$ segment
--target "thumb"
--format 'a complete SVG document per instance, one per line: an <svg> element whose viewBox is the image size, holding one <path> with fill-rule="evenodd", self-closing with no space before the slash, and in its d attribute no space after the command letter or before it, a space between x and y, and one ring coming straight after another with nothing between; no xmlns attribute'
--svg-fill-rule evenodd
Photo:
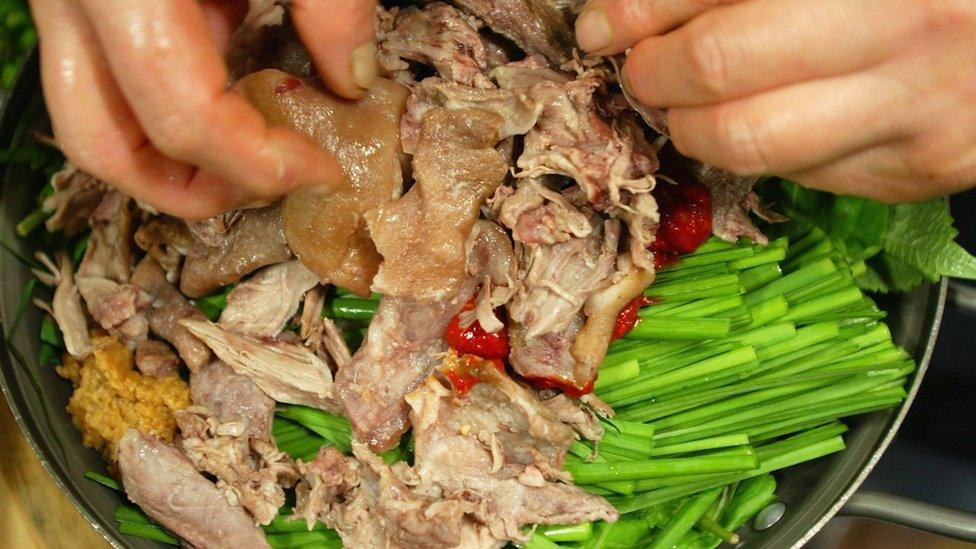
<svg viewBox="0 0 976 549"><path fill-rule="evenodd" d="M293 0L291 13L294 24L302 40L310 52L317 68L328 86L339 95L352 99L360 98L375 82L378 70L374 37L375 0Z"/></svg>

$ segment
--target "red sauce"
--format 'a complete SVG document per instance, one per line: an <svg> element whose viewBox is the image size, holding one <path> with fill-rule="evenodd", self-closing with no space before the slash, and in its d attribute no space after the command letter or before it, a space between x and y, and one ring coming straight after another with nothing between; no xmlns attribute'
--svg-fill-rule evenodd
<svg viewBox="0 0 976 549"><path fill-rule="evenodd" d="M510 347L507 329L503 328L497 332L492 333L485 331L477 319L464 329L460 325L460 313L453 317L445 331L444 337L449 346L456 350L460 354L466 354L475 355L487 359L505 360L508 356ZM474 309L476 302L476 298L472 297L462 310L462 312Z"/></svg>
<svg viewBox="0 0 976 549"><path fill-rule="evenodd" d="M680 255L693 252L710 237L712 230L712 200L709 190L700 183L683 182L676 185L664 183L657 185L653 192L658 204L660 215L660 223L657 230L655 241L650 248L654 255L655 267L660 268L675 263Z"/></svg>
<svg viewBox="0 0 976 549"><path fill-rule="evenodd" d="M638 312L642 306L649 305L657 301L653 299L645 296L638 296L629 302L617 315L614 331L612 335L612 340L616 340L630 332L636 325L639 320Z"/></svg>
<svg viewBox="0 0 976 549"><path fill-rule="evenodd" d="M558 389L563 391L568 397L577 398L593 392L595 379L589 381L585 386L581 387L577 386L572 380L560 378L543 378L536 377L532 378L523 378L538 389Z"/></svg>
<svg viewBox="0 0 976 549"><path fill-rule="evenodd" d="M479 357L467 355L458 358L445 373L450 381L455 392L459 396L464 396L469 392L472 387L481 382L481 377L479 374L479 367L486 362L490 363L501 372L505 372L505 365L501 360L493 359L495 360L485 361Z"/></svg>
<svg viewBox="0 0 976 549"><path fill-rule="evenodd" d="M289 77L282 82L283 83L277 85L274 89L274 93L279 96L290 91L300 88L302 86L302 82L297 78L293 77Z"/></svg>

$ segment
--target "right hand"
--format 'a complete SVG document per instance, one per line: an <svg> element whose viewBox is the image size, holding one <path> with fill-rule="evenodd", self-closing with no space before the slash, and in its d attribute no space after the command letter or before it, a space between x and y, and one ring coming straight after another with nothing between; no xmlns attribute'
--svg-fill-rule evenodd
<svg viewBox="0 0 976 549"><path fill-rule="evenodd" d="M335 159L305 137L286 129L269 127L258 112L228 88L228 74L221 52L248 9L245 0L30 0L40 39L42 83L55 135L70 163L165 213L188 219L206 218L230 209L267 201L302 186L320 186L326 193L342 180L342 171ZM292 18L326 83L335 93L351 99L359 98L377 77L373 30L375 0L292 0Z"/></svg>

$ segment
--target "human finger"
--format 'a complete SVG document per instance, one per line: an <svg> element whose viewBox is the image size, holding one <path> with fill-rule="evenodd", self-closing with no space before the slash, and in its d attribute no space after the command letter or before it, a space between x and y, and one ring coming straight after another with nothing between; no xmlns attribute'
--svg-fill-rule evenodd
<svg viewBox="0 0 976 549"><path fill-rule="evenodd" d="M576 30L577 40L581 48L589 52L604 55L618 53L632 46L645 37L663 34L690 20L701 13L718 6L738 2L743 0L589 0L581 11L576 21Z"/></svg>
<svg viewBox="0 0 976 549"><path fill-rule="evenodd" d="M343 96L352 99L360 98L370 88L377 78L378 70L374 37L375 0L292 0L291 14L298 33L309 50L321 75L330 89Z"/></svg>
<svg viewBox="0 0 976 549"><path fill-rule="evenodd" d="M674 144L683 154L735 173L749 175L803 170L855 152L875 144L897 138L910 132L914 119L903 116L915 99L910 89L878 70L806 82L715 105L676 108L668 110L668 122Z"/></svg>
<svg viewBox="0 0 976 549"><path fill-rule="evenodd" d="M33 0L32 7L41 40L41 67L46 101L56 137L69 160L78 167L164 212L188 218L210 217L248 199L227 191L225 182L213 180L191 166L165 157L149 145L113 80L88 23L77 7L61 0Z"/></svg>
<svg viewBox="0 0 976 549"><path fill-rule="evenodd" d="M662 108L701 105L740 97L788 84L865 69L882 61L899 49L923 22L914 9L907 16L891 17L888 3L841 0L824 0L814 3L801 0L753 0L708 11L684 26L666 35L650 37L635 45L624 65L624 76L635 98L642 103Z"/></svg>
<svg viewBox="0 0 976 549"><path fill-rule="evenodd" d="M166 155L201 168L260 198L275 197L302 186L312 185L328 190L341 182L341 170L334 159L308 139L289 130L269 127L261 115L242 98L227 89L227 71L208 30L196 0L80 0L89 19L100 23L93 27L120 89L151 143Z"/></svg>

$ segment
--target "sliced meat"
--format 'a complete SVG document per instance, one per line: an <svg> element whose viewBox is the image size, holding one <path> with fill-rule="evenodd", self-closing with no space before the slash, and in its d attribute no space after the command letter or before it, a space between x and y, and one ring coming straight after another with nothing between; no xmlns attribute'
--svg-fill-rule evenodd
<svg viewBox="0 0 976 549"><path fill-rule="evenodd" d="M130 429L119 442L119 469L127 496L151 517L176 534L190 545L197 548L218 547L246 547L265 548L269 547L262 532L242 508L229 504L218 489L195 469L194 465L176 449L153 438Z"/></svg>
<svg viewBox="0 0 976 549"><path fill-rule="evenodd" d="M159 263L165 272L168 281L175 284L179 282L180 276L180 264L184 256L188 254L194 242L194 238L184 221L168 216L161 216L154 218L139 226L135 233L134 238L136 245Z"/></svg>
<svg viewBox="0 0 976 549"><path fill-rule="evenodd" d="M204 320L183 320L182 325L208 345L218 357L232 367L234 371L251 379L269 396L280 402L304 405L330 411L337 410L332 398L333 391L331 371L325 362L301 344L279 339L259 337L227 331Z"/></svg>
<svg viewBox="0 0 976 549"><path fill-rule="evenodd" d="M464 547L492 548L501 546L500 542L491 538L486 529L464 516L473 510L473 504L458 498L441 499L417 492L407 485L403 477L410 474L403 468L391 468L362 444L353 443L355 458L347 458L331 448L323 448L313 462L301 465L305 480L297 487L298 499L296 513L304 516L310 525L316 518L338 531L346 547L412 548L417 547L443 548Z"/></svg>
<svg viewBox="0 0 976 549"><path fill-rule="evenodd" d="M510 318L525 327L525 339L530 340L541 335L560 332L570 324L582 307L588 297L610 285L612 276L615 272L620 229L619 222L610 219L601 223L596 215L591 222L593 228L589 236L550 245L523 246L519 269L520 280L517 292L509 306Z"/></svg>
<svg viewBox="0 0 976 549"><path fill-rule="evenodd" d="M90 354L92 350L92 346L81 296L75 284L70 257L61 252L57 257L57 266L46 256L38 253L38 259L42 261L50 272L42 274L57 286L56 287L50 307L37 301L34 303L50 313L61 331L66 350L72 357L82 358Z"/></svg>
<svg viewBox="0 0 976 549"><path fill-rule="evenodd" d="M54 189L54 193L44 200L43 207L44 211L53 211L52 215L45 221L45 226L49 232L63 231L66 236L71 237L88 227L88 217L95 209L101 201L108 188L105 183L69 164L65 164L63 168L52 176L51 184Z"/></svg>
<svg viewBox="0 0 976 549"><path fill-rule="evenodd" d="M329 195L310 190L293 193L282 202L282 214L287 242L298 258L322 279L365 296L382 259L369 236L363 217L367 210L396 199L402 191L402 173L399 157L399 122L405 108L408 89L390 80L380 79L361 101L350 102L325 91L318 82L300 80L282 72L264 71L246 77L236 85L241 93L262 112L271 124L292 128L310 137L335 156L343 168L347 179Z"/></svg>
<svg viewBox="0 0 976 549"><path fill-rule="evenodd" d="M573 31L563 14L558 11L555 5L547 0L452 0L455 4L482 20L493 30L509 38L528 53L542 54L557 65L568 61L575 44Z"/></svg>
<svg viewBox="0 0 976 549"><path fill-rule="evenodd" d="M238 285L228 294L226 307L221 314L219 324L224 329L254 336L273 337L278 335L296 313L306 291L318 284L318 276L311 272L298 259L266 267L245 282Z"/></svg>
<svg viewBox="0 0 976 549"><path fill-rule="evenodd" d="M194 404L208 408L219 422L241 422L247 425L247 431L252 437L267 440L271 439L271 431L275 405L274 400L268 396L248 377L237 373L228 365L220 361L214 361L197 370L190 377L191 398Z"/></svg>
<svg viewBox="0 0 976 549"><path fill-rule="evenodd" d="M592 441L598 441L602 439L604 432L603 426L593 412L585 408L577 401L562 393L551 398L542 401L543 405L555 415L560 421L569 426L582 437Z"/></svg>
<svg viewBox="0 0 976 549"><path fill-rule="evenodd" d="M583 322L582 315L576 313L565 327L557 332L543 334L530 338L526 337L526 326L513 322L509 325L510 350L509 361L514 371L528 380L551 381L564 385L577 385L575 377L576 362L571 352L574 340ZM578 387L585 387L585 382Z"/></svg>
<svg viewBox="0 0 976 549"><path fill-rule="evenodd" d="M149 339L144 339L137 344L135 352L135 364L139 371L144 375L156 378L162 378L176 374L180 365L180 359L168 345L160 341Z"/></svg>
<svg viewBox="0 0 976 549"><path fill-rule="evenodd" d="M504 120L498 131L498 140L504 140L512 136L524 134L532 128L542 111L543 106L537 103L521 92L494 88L490 89L474 88L447 81L441 78L431 77L424 80L412 88L407 104L406 114L402 117L400 130L403 149L408 153L414 154L421 135L422 123L427 112L438 107L444 107L450 109L479 109L497 114Z"/></svg>
<svg viewBox="0 0 976 549"><path fill-rule="evenodd" d="M77 273L77 277L95 277L104 278L123 283L129 280L133 263L133 233L134 215L132 209L132 199L117 191L113 191L104 195L102 200L89 217L89 221L92 231L90 239Z"/></svg>
<svg viewBox="0 0 976 549"><path fill-rule="evenodd" d="M385 295L428 301L445 300L456 294L465 276L465 243L479 214L479 209L507 175L507 164L495 148L504 121L499 115L478 109L458 109L435 108L426 114L413 162L415 185L397 201L379 206L366 214L369 230L384 260L373 283L373 289Z"/></svg>
<svg viewBox="0 0 976 549"><path fill-rule="evenodd" d="M118 329L138 315L149 306L152 300L147 294L134 285L130 284L122 284L106 278L94 277L82 277L76 275L76 284L81 295L93 320L110 333L118 333ZM122 338L134 345L146 337L148 329L145 319L134 321L130 326L137 324L145 329L140 333L129 333L125 335L135 336Z"/></svg>
<svg viewBox="0 0 976 549"><path fill-rule="evenodd" d="M525 387L515 382L487 361L468 366L470 373L480 380L465 396L457 396L433 377L407 397L411 410L415 444L415 473L425 487L438 489L477 504L474 517L488 528L495 539L526 540L522 527L528 524L570 524L600 519L614 521L619 514L608 502L566 482L568 477L561 469L566 450L574 438L572 430L561 422Z"/></svg>
<svg viewBox="0 0 976 549"><path fill-rule="evenodd" d="M569 199L562 194L551 189L539 180L528 178L520 181L517 188L506 196L497 195L492 207L497 210L498 220L511 230L515 240L524 244L553 244L567 241L574 237L581 238L590 234L592 228L588 217L571 203Z"/></svg>
<svg viewBox="0 0 976 549"><path fill-rule="evenodd" d="M477 30L469 18L462 15L454 8L438 1L426 5L422 8L408 6L398 11L389 30L381 31L378 36L378 54L383 69L392 73L409 70L409 60L433 66L443 79L467 86L482 88L494 87L486 73L488 66L486 49Z"/></svg>
<svg viewBox="0 0 976 549"><path fill-rule="evenodd" d="M409 299L384 296L370 325L365 340L349 365L338 370L336 377L336 394L353 426L358 439L366 443L376 452L391 448L408 428L407 406L403 397L423 382L440 362L442 353L447 350L442 336L452 317L466 304L479 282L487 278L492 284L503 285L513 263L510 240L498 226L487 222L479 222L472 241L464 247L469 250L466 271L468 275L460 290L449 300L427 303Z"/></svg>
<svg viewBox="0 0 976 549"><path fill-rule="evenodd" d="M583 386L595 380L600 365L612 340L618 314L627 304L640 295L654 281L654 273L637 267L630 267L612 285L589 296L584 307L586 321L573 341L572 352L575 364L574 377L577 386Z"/></svg>
<svg viewBox="0 0 976 549"><path fill-rule="evenodd" d="M187 296L193 298L204 296L223 286L236 282L246 275L261 267L289 259L291 255L286 244L279 206L274 206L243 211L240 219L227 233L226 237L216 246L209 246L196 239L187 256L181 273L180 290Z"/></svg>
<svg viewBox="0 0 976 549"><path fill-rule="evenodd" d="M285 502L285 496L282 486L291 487L298 480L298 472L290 458L278 450L271 441L250 436L247 423L239 421L218 421L207 407L192 406L179 411L175 415L180 432L179 446L198 470L213 475L217 480L217 488L221 490L229 503L244 507L258 524L267 524L277 516L279 509Z"/></svg>
<svg viewBox="0 0 976 549"><path fill-rule="evenodd" d="M210 360L211 354L206 345L194 336L178 322L184 319L206 320L205 315L191 304L176 287L167 280L165 272L151 257L147 256L137 265L130 281L152 297L152 303L145 313L151 331L174 346L190 370L194 371Z"/></svg>

